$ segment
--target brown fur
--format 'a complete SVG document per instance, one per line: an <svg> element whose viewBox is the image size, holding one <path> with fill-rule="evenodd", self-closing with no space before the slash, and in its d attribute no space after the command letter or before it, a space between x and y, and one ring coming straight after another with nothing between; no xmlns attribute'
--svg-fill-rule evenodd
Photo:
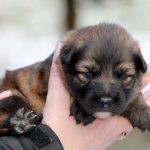
<svg viewBox="0 0 150 150"><path fill-rule="evenodd" d="M6 76L4 80L0 89L0 91L8 90L9 88L12 92L14 96L15 95L21 96L32 109L33 111L37 112L37 113L42 111L45 101L47 90L47 83L44 83L42 74L43 72L43 70L41 70L40 71L41 64L36 64L29 67L27 67L15 70L16 71L7 71ZM49 72L49 68L48 70L44 70L46 73L44 76L44 77L48 82ZM47 69L49 67L48 65ZM47 73L47 77L46 76Z"/></svg>
<svg viewBox="0 0 150 150"><path fill-rule="evenodd" d="M140 88L141 74L146 71L146 65L137 42L133 40L133 39L125 29L115 24L106 24L108 23L72 31L67 34L62 41L64 45L61 51L59 60L62 77L66 87L74 99L71 108L71 115L74 115L77 123L87 124L95 120L93 114L98 111L107 111L99 100L104 94L106 97L110 96L114 97L114 92L119 102L114 102L107 110L113 113L113 115L120 114L129 119L133 126L137 126L142 130L149 129L147 122L144 121L141 116L150 116L149 108L142 102L142 98L140 94ZM0 133L12 130L13 126L5 123L15 114L17 110L23 107L33 110L36 114L41 113L44 106L47 93L48 81L52 59L52 55L43 61L30 66L12 71L7 71L5 78L0 81L0 92L10 89L13 93L13 97L0 101ZM119 79L123 71L126 75L125 79ZM143 110L144 106L145 111L139 113L139 109ZM109 90L109 96L104 92ZM138 111L138 117L135 117ZM111 66L115 63L115 67ZM117 97L118 91L120 95ZM93 98L93 102L89 100ZM133 109L135 113L131 113ZM93 73L92 76L88 73Z"/></svg>

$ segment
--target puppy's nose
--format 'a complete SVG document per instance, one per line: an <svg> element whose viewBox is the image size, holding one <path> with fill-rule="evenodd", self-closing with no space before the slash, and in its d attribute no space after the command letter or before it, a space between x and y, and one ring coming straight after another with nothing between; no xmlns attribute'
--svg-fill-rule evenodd
<svg viewBox="0 0 150 150"><path fill-rule="evenodd" d="M105 109L109 108L113 102L113 99L110 97L101 97L99 100L101 104L102 104Z"/></svg>
<svg viewBox="0 0 150 150"><path fill-rule="evenodd" d="M103 104L109 104L113 102L113 99L110 97L101 97L100 100Z"/></svg>

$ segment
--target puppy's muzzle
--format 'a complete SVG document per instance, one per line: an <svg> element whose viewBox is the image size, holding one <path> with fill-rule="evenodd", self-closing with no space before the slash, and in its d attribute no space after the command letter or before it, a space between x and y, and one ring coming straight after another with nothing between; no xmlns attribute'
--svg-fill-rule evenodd
<svg viewBox="0 0 150 150"><path fill-rule="evenodd" d="M107 107L111 107L110 106L118 101L119 97L118 89L115 87L118 87L114 84L106 82L108 83L106 83L102 82L104 83L100 83L99 86L97 83L97 88L95 88L96 90L95 94L97 95L97 102L101 104L102 105L107 108Z"/></svg>
<svg viewBox="0 0 150 150"><path fill-rule="evenodd" d="M125 102L125 96L119 85L115 83L111 84L113 83L108 84L107 82L107 86L105 86L105 82L95 82L97 83L92 83L89 85L86 93L87 93L81 102L80 102L82 106L85 110L91 114L93 114L99 112L109 112L113 114L117 114L121 112L123 108ZM108 116L108 114L103 114L104 116ZM101 117L101 114L100 115Z"/></svg>

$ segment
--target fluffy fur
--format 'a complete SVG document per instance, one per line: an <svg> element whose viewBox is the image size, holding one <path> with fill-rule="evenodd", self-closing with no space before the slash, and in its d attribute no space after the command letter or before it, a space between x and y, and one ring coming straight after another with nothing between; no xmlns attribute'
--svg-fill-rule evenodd
<svg viewBox="0 0 150 150"><path fill-rule="evenodd" d="M67 89L73 98L73 101L70 108L70 115L74 116L77 123L82 123L86 125L92 122L97 118L105 118L119 114L127 118L132 123L133 127L137 127L142 130L150 129L150 108L145 104L142 96L140 90L141 75L146 72L147 66L143 58L138 44L125 29L115 24L102 23L98 25L84 28L72 31L67 34L62 41L64 46L61 50L60 56L58 61L62 78ZM22 133L28 131L33 126L41 120L41 115L36 116L36 114L40 114L44 106L47 92L47 86L51 63L52 61L52 55L46 59L46 60L27 67L12 71L7 72L5 78L1 80L0 91L11 89L13 92L13 96L0 101L0 131L1 135L12 131L16 133ZM17 115L22 113L22 116Z"/></svg>

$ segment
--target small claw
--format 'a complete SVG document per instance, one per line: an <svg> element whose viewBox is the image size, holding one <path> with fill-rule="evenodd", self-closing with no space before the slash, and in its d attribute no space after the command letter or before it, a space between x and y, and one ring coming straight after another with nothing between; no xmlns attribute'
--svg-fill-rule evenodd
<svg viewBox="0 0 150 150"><path fill-rule="evenodd" d="M23 106L22 108L17 111L19 113L23 113L25 109Z"/></svg>
<svg viewBox="0 0 150 150"><path fill-rule="evenodd" d="M32 120L34 119L39 115L35 114L29 119Z"/></svg>
<svg viewBox="0 0 150 150"><path fill-rule="evenodd" d="M25 114L27 118L28 117L31 115L34 116L32 115L36 115L32 112L34 111L29 111Z"/></svg>

